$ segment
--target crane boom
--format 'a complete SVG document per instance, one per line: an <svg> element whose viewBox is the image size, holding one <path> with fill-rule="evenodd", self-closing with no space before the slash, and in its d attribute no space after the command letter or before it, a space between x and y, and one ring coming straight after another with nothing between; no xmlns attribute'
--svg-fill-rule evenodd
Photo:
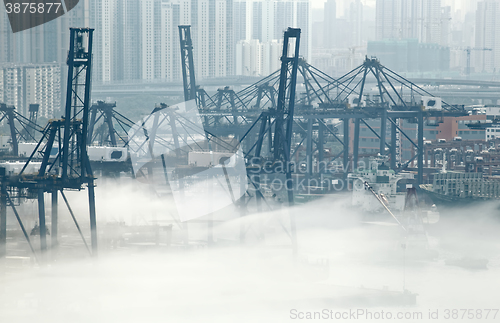
<svg viewBox="0 0 500 323"><path fill-rule="evenodd" d="M488 51L492 51L492 49L490 48L475 48L467 47L465 50L467 54L467 60L466 73L466 77L469 78L470 78L471 56L471 51L474 50Z"/></svg>

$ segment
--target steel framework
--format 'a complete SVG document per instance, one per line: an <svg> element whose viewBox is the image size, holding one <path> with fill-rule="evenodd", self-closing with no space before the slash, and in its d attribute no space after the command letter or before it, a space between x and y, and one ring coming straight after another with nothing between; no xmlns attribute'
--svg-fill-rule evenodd
<svg viewBox="0 0 500 323"><path fill-rule="evenodd" d="M380 141L379 152L383 155L389 153L391 158L391 169L398 170L407 169L416 159L419 182L423 182L423 132L424 124L438 124L444 117L468 115L462 106L452 106L443 101L441 110L422 105L422 97L437 98L427 91L382 65L376 58L366 58L363 64L338 79L334 79L300 59L298 61L298 87L299 96L296 100L296 108L293 121L294 127L290 139L291 155L307 165L307 176L326 172L327 165L342 156L343 179L347 179L347 172L358 165L359 153L359 132L360 124L366 125ZM267 114L278 106L277 96L279 85L282 81L282 74L278 71L258 82L236 93L225 90L222 95L220 90L212 98L213 103L199 108L207 129L217 135L224 136L231 135L248 138L257 138L249 144L243 141L245 151L249 152L256 146L263 147L262 138L255 137L256 123L260 123L263 118L270 119L261 112ZM417 152L410 160L403 160L401 153L397 148L401 140L408 140ZM418 134L416 141L403 131L399 119L417 123ZM343 148L339 153L325 153L324 142L328 137L338 141ZM380 131L376 131L366 122L371 119L380 119ZM390 137L386 131L387 124L391 126ZM312 167L313 164L324 165L320 167ZM305 156L299 156L304 149ZM272 150L272 143L267 146ZM355 129L351 134L351 126ZM343 127L343 133L338 131Z"/></svg>
<svg viewBox="0 0 500 323"><path fill-rule="evenodd" d="M0 122L7 120L8 125L11 138L12 156L18 157L19 153L19 142L37 142L36 134L41 133L43 129L36 124L36 120L38 109L38 105L30 104L30 120L15 111L15 107L0 103Z"/></svg>
<svg viewBox="0 0 500 323"><path fill-rule="evenodd" d="M47 249L45 205L44 193L52 193L52 246L57 245L57 234L58 216L57 212L58 192L60 192L64 200L86 246L87 245L63 191L68 190L81 190L87 187L88 191L91 234L91 254L97 256L97 239L94 182L94 178L87 152L87 134L89 118L90 92L91 85L92 47L93 29L83 28L70 28L70 46L67 63L68 69L67 95L66 100L65 113L63 119L54 119L49 121L37 146L19 174L6 177L5 170L0 171L1 179L0 238L1 254L5 256L6 236L6 216L7 206L11 207L28 242L36 258L36 254L28 235L15 207L25 198L38 199L40 242L42 256ZM27 170L31 166L38 167L33 160L35 153L41 150L43 155L38 171L30 174ZM57 156L53 157L54 148L58 152Z"/></svg>
<svg viewBox="0 0 500 323"><path fill-rule="evenodd" d="M203 88L196 85L196 81L194 64L192 40L191 36L190 25L178 25L179 31L181 58L181 63L183 79L184 97L184 101L195 100L199 106L203 107L206 105L206 101L211 99Z"/></svg>
<svg viewBox="0 0 500 323"><path fill-rule="evenodd" d="M116 102L110 103L98 101L90 107L90 122L88 128L87 144L91 145L95 143L100 146L110 146L114 147L123 146L127 141L126 134L133 124L131 120L116 110Z"/></svg>

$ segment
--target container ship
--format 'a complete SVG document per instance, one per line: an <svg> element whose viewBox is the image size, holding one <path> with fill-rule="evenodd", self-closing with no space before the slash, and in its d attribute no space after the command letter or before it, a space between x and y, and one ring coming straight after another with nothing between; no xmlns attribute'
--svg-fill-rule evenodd
<svg viewBox="0 0 500 323"><path fill-rule="evenodd" d="M419 186L422 191L428 195L437 206L458 207L465 205L479 202L500 200L500 180L496 179L491 179L483 177L483 173L446 172L442 173L434 174L433 184L422 184Z"/></svg>

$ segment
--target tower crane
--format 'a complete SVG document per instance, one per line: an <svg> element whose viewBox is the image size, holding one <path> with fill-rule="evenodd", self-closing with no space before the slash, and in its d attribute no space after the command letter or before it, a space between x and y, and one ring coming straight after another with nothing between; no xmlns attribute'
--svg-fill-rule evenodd
<svg viewBox="0 0 500 323"><path fill-rule="evenodd" d="M473 47L467 46L469 47L462 47L452 48L456 50L461 50L465 51L467 55L466 62L466 77L467 79L470 78L471 57L471 51L492 51L492 48L485 48Z"/></svg>

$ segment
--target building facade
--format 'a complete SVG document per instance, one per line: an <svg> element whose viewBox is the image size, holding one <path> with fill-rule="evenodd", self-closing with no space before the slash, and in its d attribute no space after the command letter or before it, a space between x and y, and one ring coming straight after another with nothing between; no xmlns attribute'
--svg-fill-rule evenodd
<svg viewBox="0 0 500 323"><path fill-rule="evenodd" d="M236 8L241 8L241 3L247 2L246 19L240 19L235 22L235 30L240 30L245 29L246 33L240 32L238 33L247 35L245 40L255 39L262 43L282 40L284 31L289 27L301 29L301 49L300 55L307 59L311 57L311 39L312 37L311 8L309 0L263 0L255 1L239 0L237 6L235 6L235 15L236 13Z"/></svg>
<svg viewBox="0 0 500 323"><path fill-rule="evenodd" d="M255 76L265 76L277 71L280 67L280 61L283 43L282 41L274 40L263 43L256 39L252 39L250 40L242 40L237 43L236 48L236 75Z"/></svg>
<svg viewBox="0 0 500 323"><path fill-rule="evenodd" d="M465 141L470 140L485 140L485 129L477 129L469 128L467 124L486 120L486 115L471 115L462 117L445 117L442 121L434 125L428 124L424 125L424 136L425 140L435 142L439 139L443 139L449 142L458 137ZM372 154L377 154L380 150L380 139L365 124L360 124L359 154L363 155ZM400 151L403 159L408 160L416 155L416 150L414 145L404 136L398 132L396 146L397 144L397 151ZM415 138L414 142L416 141L417 133L417 124L407 120L399 119L397 121L399 126L409 138ZM380 135L380 120L365 120L370 127ZM386 142L391 145L391 126L388 122L386 130ZM353 147L354 129L354 123L350 122L350 147Z"/></svg>
<svg viewBox="0 0 500 323"><path fill-rule="evenodd" d="M56 63L24 64L19 64L4 64L0 65L0 102L14 106L17 112L25 116L29 115L28 108L30 104L40 104L38 115L47 118L54 118L61 107L61 65Z"/></svg>
<svg viewBox="0 0 500 323"><path fill-rule="evenodd" d="M376 0L376 40L393 39L417 39L422 43L434 43L442 45L448 45L442 43L448 36L441 33L448 33L449 17L443 16L441 5L441 0Z"/></svg>
<svg viewBox="0 0 500 323"><path fill-rule="evenodd" d="M282 40L284 31L289 27L302 28L300 55L306 59L311 58L311 12L309 0L260 0L256 1L244 0L81 0L75 8L63 16L50 22L23 32L12 34L6 13L0 14L0 62L17 63L39 63L56 62L61 64L63 71L66 62L69 40L69 27L90 27L95 29L93 48L93 84L125 82L130 81L181 81L181 76L178 25L191 25L196 75L198 79L230 76L236 74L236 59L244 60L236 55L236 42L241 41L259 40L260 68L254 69L256 73L265 73L276 66L273 56L277 42Z"/></svg>
<svg viewBox="0 0 500 323"><path fill-rule="evenodd" d="M497 71L500 67L500 19L497 18L500 13L500 4L498 1L488 0L486 1L481 1L477 3L476 18L475 47L474 54L475 58L475 68L476 72L492 72Z"/></svg>
<svg viewBox="0 0 500 323"><path fill-rule="evenodd" d="M367 49L368 56L374 56L378 58L383 65L399 73L412 72L448 71L450 66L450 48L431 43L419 43L417 39L405 39L403 40L392 40L372 41L368 42Z"/></svg>
<svg viewBox="0 0 500 323"><path fill-rule="evenodd" d="M234 9L234 14L238 15L239 19L235 20L234 27L237 31L236 60L236 75L267 75L273 72L279 68L279 58L281 53L276 57L276 51L278 44L282 44L284 31L289 27L301 29L300 48L300 56L307 60L312 59L312 45L311 47L312 36L311 6L309 0L266 0L252 1L240 0L235 3ZM248 56L250 52L256 52L260 53L259 59L260 63L256 65L252 63L258 61L253 58ZM242 12L237 12L237 10L245 10L245 20Z"/></svg>
<svg viewBox="0 0 500 323"><path fill-rule="evenodd" d="M336 28L337 28L336 20L337 22L336 14L337 16L336 4L336 0L327 0L324 5L324 47L327 49L334 49L337 45L337 40L336 38L337 32Z"/></svg>
<svg viewBox="0 0 500 323"><path fill-rule="evenodd" d="M151 81L156 80L181 81L179 37L178 25L191 25L196 73L198 78L221 77L234 74L234 61L235 39L233 27L233 0L92 0L90 15L92 27L96 29L96 44L94 54L94 81L100 83L136 80ZM244 25L238 32L246 29Z"/></svg>

